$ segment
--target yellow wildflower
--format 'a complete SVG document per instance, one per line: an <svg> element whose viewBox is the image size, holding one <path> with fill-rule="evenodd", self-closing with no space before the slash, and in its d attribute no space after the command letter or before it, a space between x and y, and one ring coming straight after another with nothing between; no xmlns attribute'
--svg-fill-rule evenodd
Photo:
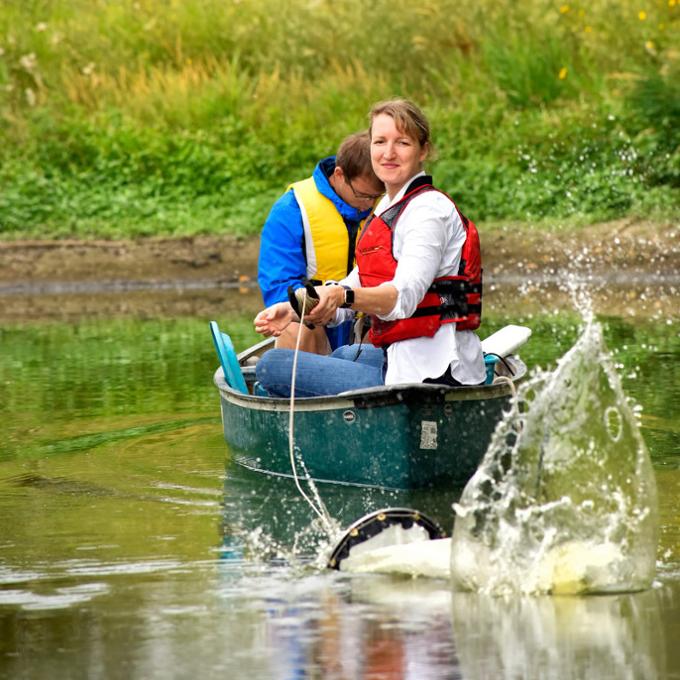
<svg viewBox="0 0 680 680"><path fill-rule="evenodd" d="M646 20L647 16L647 14L644 10L640 10L642 11L639 11L638 16L639 20L642 21Z"/></svg>
<svg viewBox="0 0 680 680"><path fill-rule="evenodd" d="M570 10L570 6L568 5L563 5L561 6L560 6L559 10L561 14L565 14L569 12Z"/></svg>
<svg viewBox="0 0 680 680"><path fill-rule="evenodd" d="M676 0L668 0L668 3L669 7L673 7L676 6L677 3Z"/></svg>
<svg viewBox="0 0 680 680"><path fill-rule="evenodd" d="M588 25L587 24L584 28L584 32L587 33L591 33L592 31L592 27Z"/></svg>
<svg viewBox="0 0 680 680"><path fill-rule="evenodd" d="M648 51L653 52L655 51L655 45L653 41L649 40L647 42L646 40L645 46Z"/></svg>
<svg viewBox="0 0 680 680"><path fill-rule="evenodd" d="M558 77L561 80L563 80L567 77L568 71L567 67L562 67L559 72Z"/></svg>

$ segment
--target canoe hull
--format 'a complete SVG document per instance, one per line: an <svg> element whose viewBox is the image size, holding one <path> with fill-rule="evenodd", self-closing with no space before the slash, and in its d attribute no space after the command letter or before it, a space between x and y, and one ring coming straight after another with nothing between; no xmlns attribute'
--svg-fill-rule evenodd
<svg viewBox="0 0 680 680"><path fill-rule="evenodd" d="M303 478L307 473L316 481L395 489L423 489L462 485L472 476L484 454L496 425L510 401L512 388L504 384L474 388L446 388L428 385L376 388L350 393L344 396L297 399L294 405L293 436L298 474ZM234 460L242 466L268 474L292 476L289 438L290 400L259 397L237 393L225 384L221 368L215 373L215 382L220 391L224 436Z"/></svg>

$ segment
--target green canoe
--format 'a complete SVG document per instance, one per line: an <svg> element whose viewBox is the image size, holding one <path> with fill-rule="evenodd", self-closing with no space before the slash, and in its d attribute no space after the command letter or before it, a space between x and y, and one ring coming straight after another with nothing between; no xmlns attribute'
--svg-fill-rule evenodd
<svg viewBox="0 0 680 680"><path fill-rule="evenodd" d="M315 481L392 489L422 489L463 484L472 476L486 449L493 432L512 396L513 386L508 379L491 385L456 388L423 384L403 385L356 390L335 396L296 398L294 405L294 447L298 455L297 472L303 478L307 472ZM270 339L241 352L226 369L231 379L228 384L222 365L214 374L214 382L219 391L224 435L234 461L247 468L270 475L293 476L289 451L290 399L256 395L254 364L262 353L273 346ZM517 357L512 357L512 384L523 379L527 367ZM235 374L239 368L244 380Z"/></svg>

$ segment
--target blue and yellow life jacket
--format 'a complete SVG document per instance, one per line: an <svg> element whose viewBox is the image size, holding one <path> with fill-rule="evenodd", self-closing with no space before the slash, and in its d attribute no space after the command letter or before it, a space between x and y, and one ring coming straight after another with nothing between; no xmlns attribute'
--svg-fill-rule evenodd
<svg viewBox="0 0 680 680"><path fill-rule="evenodd" d="M324 282L343 279L354 267L354 248L357 236L361 229L363 220L353 234L331 201L318 191L313 177L293 183L288 188L293 190L301 212L304 233L307 279Z"/></svg>

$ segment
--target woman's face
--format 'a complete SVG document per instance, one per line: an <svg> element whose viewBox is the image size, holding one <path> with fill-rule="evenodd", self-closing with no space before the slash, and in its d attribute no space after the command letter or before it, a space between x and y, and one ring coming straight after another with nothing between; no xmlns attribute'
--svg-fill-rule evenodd
<svg viewBox="0 0 680 680"><path fill-rule="evenodd" d="M384 182L389 195L394 196L404 185L409 179L422 170L422 165L427 155L427 146L423 147L416 139L398 129L393 118L387 114L382 113L375 116L372 121L371 130L371 160L375 174Z"/></svg>

